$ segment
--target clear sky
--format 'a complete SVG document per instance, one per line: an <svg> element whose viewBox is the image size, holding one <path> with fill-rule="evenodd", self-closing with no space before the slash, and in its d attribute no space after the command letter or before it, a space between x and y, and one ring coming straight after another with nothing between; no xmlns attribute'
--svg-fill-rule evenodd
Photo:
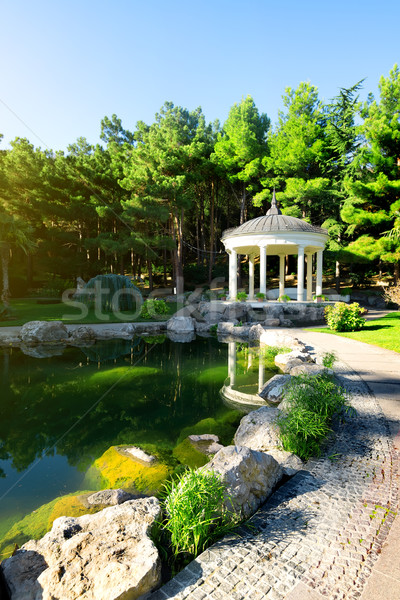
<svg viewBox="0 0 400 600"><path fill-rule="evenodd" d="M370 90L377 96L379 78L400 61L400 4L398 0L280 0L168 0L0 0L0 131L4 136L1 149L17 136L26 137L36 146L63 150L82 135L92 143L99 143L100 121L106 115L118 114L127 129L133 130L138 119L151 124L155 114L167 99L190 110L201 106L208 121L225 120L232 105L248 94L252 96L260 112L266 112L274 124L282 104L281 98L286 87L296 87L302 81L309 81L318 87L321 99L328 100L337 94L341 87L348 87L366 77L361 97L365 98Z"/></svg>

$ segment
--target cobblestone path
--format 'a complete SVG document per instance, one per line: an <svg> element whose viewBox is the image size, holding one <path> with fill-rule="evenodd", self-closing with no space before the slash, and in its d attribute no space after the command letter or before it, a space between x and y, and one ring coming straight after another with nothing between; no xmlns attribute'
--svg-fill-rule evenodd
<svg viewBox="0 0 400 600"><path fill-rule="evenodd" d="M365 582L379 554L399 506L399 456L392 443L384 417L378 404L362 380L343 363L336 363L335 368L343 386L352 394L352 403L358 416L335 426L335 434L328 445L323 457L308 462L304 469L280 487L251 519L251 528L244 529L239 536L226 537L203 553L171 581L149 596L151 600L179 599L202 600L276 600L305 598L352 599L359 598Z"/></svg>

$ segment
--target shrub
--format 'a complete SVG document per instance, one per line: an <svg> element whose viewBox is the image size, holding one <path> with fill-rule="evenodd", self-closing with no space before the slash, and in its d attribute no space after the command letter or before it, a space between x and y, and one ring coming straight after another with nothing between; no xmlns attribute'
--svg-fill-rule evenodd
<svg viewBox="0 0 400 600"><path fill-rule="evenodd" d="M327 323L330 329L336 331L358 331L364 326L365 320L362 316L365 310L356 302L349 305L343 302L339 302L332 306L326 307L324 312Z"/></svg>
<svg viewBox="0 0 400 600"><path fill-rule="evenodd" d="M183 552L195 557L218 538L223 535L236 524L236 516L224 508L225 492L225 485L216 473L201 470L197 471L189 469L175 480L165 484L165 493L163 504L166 514L162 528L168 531L173 552L175 557Z"/></svg>
<svg viewBox="0 0 400 600"><path fill-rule="evenodd" d="M241 291L237 293L237 300L240 301L248 299L247 298L247 294L243 291Z"/></svg>
<svg viewBox="0 0 400 600"><path fill-rule="evenodd" d="M311 378L307 375L302 375L297 377L293 377L286 387L285 399L288 403L289 409L287 414L283 414L277 419L280 431L280 437L284 449L294 453L306 461L312 456L319 456L321 452L321 443L330 430L330 424L334 415L343 413L351 414L354 410L350 407L346 392L334 383L328 375L321 375Z"/></svg>
<svg viewBox="0 0 400 600"><path fill-rule="evenodd" d="M141 308L141 312L140 316L145 319L156 318L160 315L168 314L168 307L165 301L161 299L147 299L143 304Z"/></svg>

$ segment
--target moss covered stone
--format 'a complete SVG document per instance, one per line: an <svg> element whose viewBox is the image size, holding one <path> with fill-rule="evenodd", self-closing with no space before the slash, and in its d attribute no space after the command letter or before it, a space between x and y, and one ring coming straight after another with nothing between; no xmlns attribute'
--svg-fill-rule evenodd
<svg viewBox="0 0 400 600"><path fill-rule="evenodd" d="M111 446L100 458L95 461L91 470L91 477L98 473L100 480L102 489L109 488L121 488L144 493L151 495L157 493L168 476L172 471L171 467L160 462L149 465L143 463L123 453L125 447Z"/></svg>
<svg viewBox="0 0 400 600"><path fill-rule="evenodd" d="M196 450L187 438L179 444L176 447L173 451L173 456L181 463L190 467L194 469L202 466L208 462L209 457L202 453Z"/></svg>
<svg viewBox="0 0 400 600"><path fill-rule="evenodd" d="M76 517L85 514L97 512L101 508L97 507L89 508L85 506L82 497L91 493L82 491L59 497L43 505L14 524L0 541L0 561L10 556L15 548L16 543L19 547L30 539L39 539L45 535L51 528L54 520L61 516L69 516Z"/></svg>

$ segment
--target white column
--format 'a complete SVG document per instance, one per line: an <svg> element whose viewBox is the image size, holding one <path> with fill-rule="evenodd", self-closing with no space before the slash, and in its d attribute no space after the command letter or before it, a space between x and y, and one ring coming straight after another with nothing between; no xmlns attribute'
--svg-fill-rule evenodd
<svg viewBox="0 0 400 600"><path fill-rule="evenodd" d="M280 255L279 258L279 296L283 296L285 293L285 255Z"/></svg>
<svg viewBox="0 0 400 600"><path fill-rule="evenodd" d="M307 301L312 301L312 268L313 254L308 252L307 254L306 252L307 262Z"/></svg>
<svg viewBox="0 0 400 600"><path fill-rule="evenodd" d="M250 300L254 300L254 259L255 259L254 255L249 255L249 298Z"/></svg>
<svg viewBox="0 0 400 600"><path fill-rule="evenodd" d="M235 384L236 372L236 342L228 342L228 376L230 380L229 385L231 388Z"/></svg>
<svg viewBox="0 0 400 600"><path fill-rule="evenodd" d="M266 249L264 246L260 246L260 292L266 294L266 270L267 266L266 253Z"/></svg>
<svg viewBox="0 0 400 600"><path fill-rule="evenodd" d="M259 363L258 382L258 391L259 393L264 386L265 380L265 369L264 360L262 356L260 356L259 359Z"/></svg>
<svg viewBox="0 0 400 600"><path fill-rule="evenodd" d="M319 250L318 252L317 250L317 258L316 279L316 296L322 295L322 279L323 257L323 250Z"/></svg>
<svg viewBox="0 0 400 600"><path fill-rule="evenodd" d="M229 253L229 300L236 300L237 292L237 252L234 250L230 250Z"/></svg>
<svg viewBox="0 0 400 600"><path fill-rule="evenodd" d="M297 301L304 301L304 247L298 245L298 259L297 276L298 280L297 289Z"/></svg>

